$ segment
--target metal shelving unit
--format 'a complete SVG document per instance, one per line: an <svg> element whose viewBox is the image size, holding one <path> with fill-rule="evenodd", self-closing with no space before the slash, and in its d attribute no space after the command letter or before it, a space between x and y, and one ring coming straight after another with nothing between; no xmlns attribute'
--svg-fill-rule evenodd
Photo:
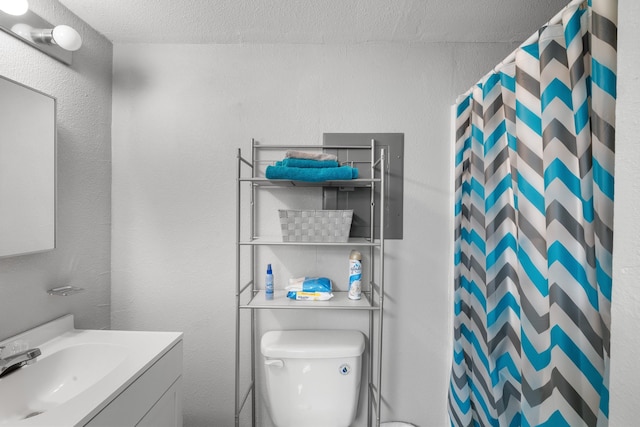
<svg viewBox="0 0 640 427"><path fill-rule="evenodd" d="M256 427L256 323L255 310L350 310L362 312L367 315L369 323L367 336L369 344L367 411L367 426L380 427L381 370L384 287L384 227L380 227L379 238L374 240L374 217L379 214L379 224L384 224L385 198L386 153L384 148L380 149L379 158L375 156L375 140L371 140L370 146L360 145L350 146L310 145L262 145L252 140L250 158L243 157L241 149L238 149L236 216L236 348L235 371L235 426L240 427L240 417L250 398L251 404L251 426ZM257 207L255 202L257 190L277 187L294 187L299 189L318 187L346 187L369 188L371 197L370 221L370 238L350 238L348 242L336 243L285 242L256 236L255 225ZM286 297L286 292L275 290L274 300L265 300L264 291L257 287L258 279L255 267L256 252L262 246L288 246L313 247L347 247L368 250L369 287L363 290L361 300L349 300L346 292L334 292L334 297L328 301L294 301ZM316 183L284 180L269 180L259 175L258 152L262 150L280 151L291 150L324 150L338 148L370 150L371 154L370 169L370 178ZM250 311L250 350L251 354L250 381L245 390L241 390L240 378L241 372L241 310ZM242 226L241 212L247 203L250 215L248 228ZM242 195L242 185L249 185L249 200L244 201ZM242 269L249 267L249 280L242 282ZM248 261L243 259L242 247L249 247ZM380 193L380 204L376 206L374 194L377 188ZM377 270L375 265L376 255L379 263Z"/></svg>

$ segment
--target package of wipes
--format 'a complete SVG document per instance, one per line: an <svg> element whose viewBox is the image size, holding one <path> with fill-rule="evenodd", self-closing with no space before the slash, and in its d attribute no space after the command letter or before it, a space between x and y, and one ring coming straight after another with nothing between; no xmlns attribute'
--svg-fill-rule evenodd
<svg viewBox="0 0 640 427"><path fill-rule="evenodd" d="M296 300L315 301L323 301L331 299L333 297L332 290L332 284L331 280L325 277L302 277L289 280L289 286L286 287L288 298Z"/></svg>
<svg viewBox="0 0 640 427"><path fill-rule="evenodd" d="M300 301L325 301L331 299L334 295L330 292L316 292L294 291L288 291L287 296L288 298Z"/></svg>

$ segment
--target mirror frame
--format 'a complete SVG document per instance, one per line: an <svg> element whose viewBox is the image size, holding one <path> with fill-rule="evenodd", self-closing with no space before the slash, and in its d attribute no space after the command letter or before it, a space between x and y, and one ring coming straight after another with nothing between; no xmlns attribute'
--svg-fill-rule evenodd
<svg viewBox="0 0 640 427"><path fill-rule="evenodd" d="M39 95L49 98L52 102L53 124L53 134L52 149L53 163L51 173L53 174L52 179L52 194L47 193L47 206L49 206L49 199L53 204L50 210L53 216L52 223L53 230L50 230L49 225L50 221L43 222L46 226L46 237L40 242L35 243L30 247L17 248L13 249L9 248L0 248L0 259L16 256L38 253L52 250L56 248L57 236L57 204L58 200L57 187L57 135L58 131L57 114L57 98L48 94L11 79L4 76L0 75L0 79L7 83L15 85ZM2 203L2 197L0 194L0 203ZM35 164L33 169L36 170ZM49 122L46 126L50 126Z"/></svg>

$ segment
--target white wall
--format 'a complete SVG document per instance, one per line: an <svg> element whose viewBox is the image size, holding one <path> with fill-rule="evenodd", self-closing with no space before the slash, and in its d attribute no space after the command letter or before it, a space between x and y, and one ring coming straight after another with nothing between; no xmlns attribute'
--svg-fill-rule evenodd
<svg viewBox="0 0 640 427"><path fill-rule="evenodd" d="M185 425L230 426L233 415L233 193L235 147L247 148L251 136L266 142L319 142L322 132L404 132L406 145L405 174L405 240L388 245L390 255L388 312L385 333L385 418L403 418L425 427L445 425L445 402L450 350L447 273L449 236L442 225L447 218L448 104L514 47L507 45L438 45L278 46L117 46L114 61L114 166L113 323L116 328L186 330L185 365L186 378ZM53 23L69 23L81 31L85 43L70 68L0 32L0 74L58 98L58 248L52 252L0 259L0 339L69 312L75 314L79 328L109 327L111 44L55 1L30 0L31 9ZM640 274L638 237L638 201L640 190L635 174L640 158L637 140L640 53L638 49L640 6L634 0L619 0L620 13L616 193L616 231L615 240L612 342L611 425L635 425L639 377L636 364L640 351L637 331L640 303L635 279ZM85 287L87 292L68 298L47 297L45 289L66 284Z"/></svg>
<svg viewBox="0 0 640 427"><path fill-rule="evenodd" d="M123 44L114 46L113 131L112 327L130 329L180 330L185 332L185 426L229 426L233 424L235 180L237 147L248 149L251 137L267 144L321 143L323 132L401 132L405 134L404 185L404 239L387 244L388 257L384 365L384 419L402 419L425 427L446 425L446 395L451 349L449 278L451 232L450 228L449 171L450 160L449 107L453 100L514 48L509 44L460 45L453 44L269 45L147 45ZM300 315L295 326L311 322L305 313L268 319L280 323Z"/></svg>
<svg viewBox="0 0 640 427"><path fill-rule="evenodd" d="M634 0L619 0L618 69L616 144L614 248L612 312L610 399L610 426L629 426L638 424L638 398L640 391L640 370L637 365L640 354L640 335L637 330L640 323L640 292L637 287L640 274L640 221L640 181L637 176L640 165L640 147L638 135L640 110L640 47L637 42L640 37L640 29L637 24L640 19L640 4Z"/></svg>
<svg viewBox="0 0 640 427"><path fill-rule="evenodd" d="M110 258L111 110L111 90L112 44L54 0L29 0L31 9L50 22L56 24L67 23L76 28L84 38L84 46L74 55L72 67L63 64L5 33L0 31L0 74L57 98L57 246L55 250L43 253L0 259L0 340L68 313L75 313L77 326L83 328L108 328L110 324ZM85 288L87 292L69 297L51 297L46 294L47 289L69 284Z"/></svg>

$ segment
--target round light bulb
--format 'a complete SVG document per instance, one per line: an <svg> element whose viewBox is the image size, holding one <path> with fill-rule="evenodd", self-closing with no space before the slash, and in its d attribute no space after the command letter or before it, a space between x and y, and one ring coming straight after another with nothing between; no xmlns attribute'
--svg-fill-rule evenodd
<svg viewBox="0 0 640 427"><path fill-rule="evenodd" d="M0 0L0 10L6 13L11 15L18 16L25 14L28 10L28 0Z"/></svg>
<svg viewBox="0 0 640 427"><path fill-rule="evenodd" d="M69 26L65 25L59 25L54 28L52 32L52 36L55 43L64 49L70 51L76 51L81 47L82 43L82 39L80 35L76 30Z"/></svg>
<svg viewBox="0 0 640 427"><path fill-rule="evenodd" d="M18 23L13 26L12 25L11 31L15 33L25 39L30 40L31 38L31 33L33 29L30 25L23 23Z"/></svg>

